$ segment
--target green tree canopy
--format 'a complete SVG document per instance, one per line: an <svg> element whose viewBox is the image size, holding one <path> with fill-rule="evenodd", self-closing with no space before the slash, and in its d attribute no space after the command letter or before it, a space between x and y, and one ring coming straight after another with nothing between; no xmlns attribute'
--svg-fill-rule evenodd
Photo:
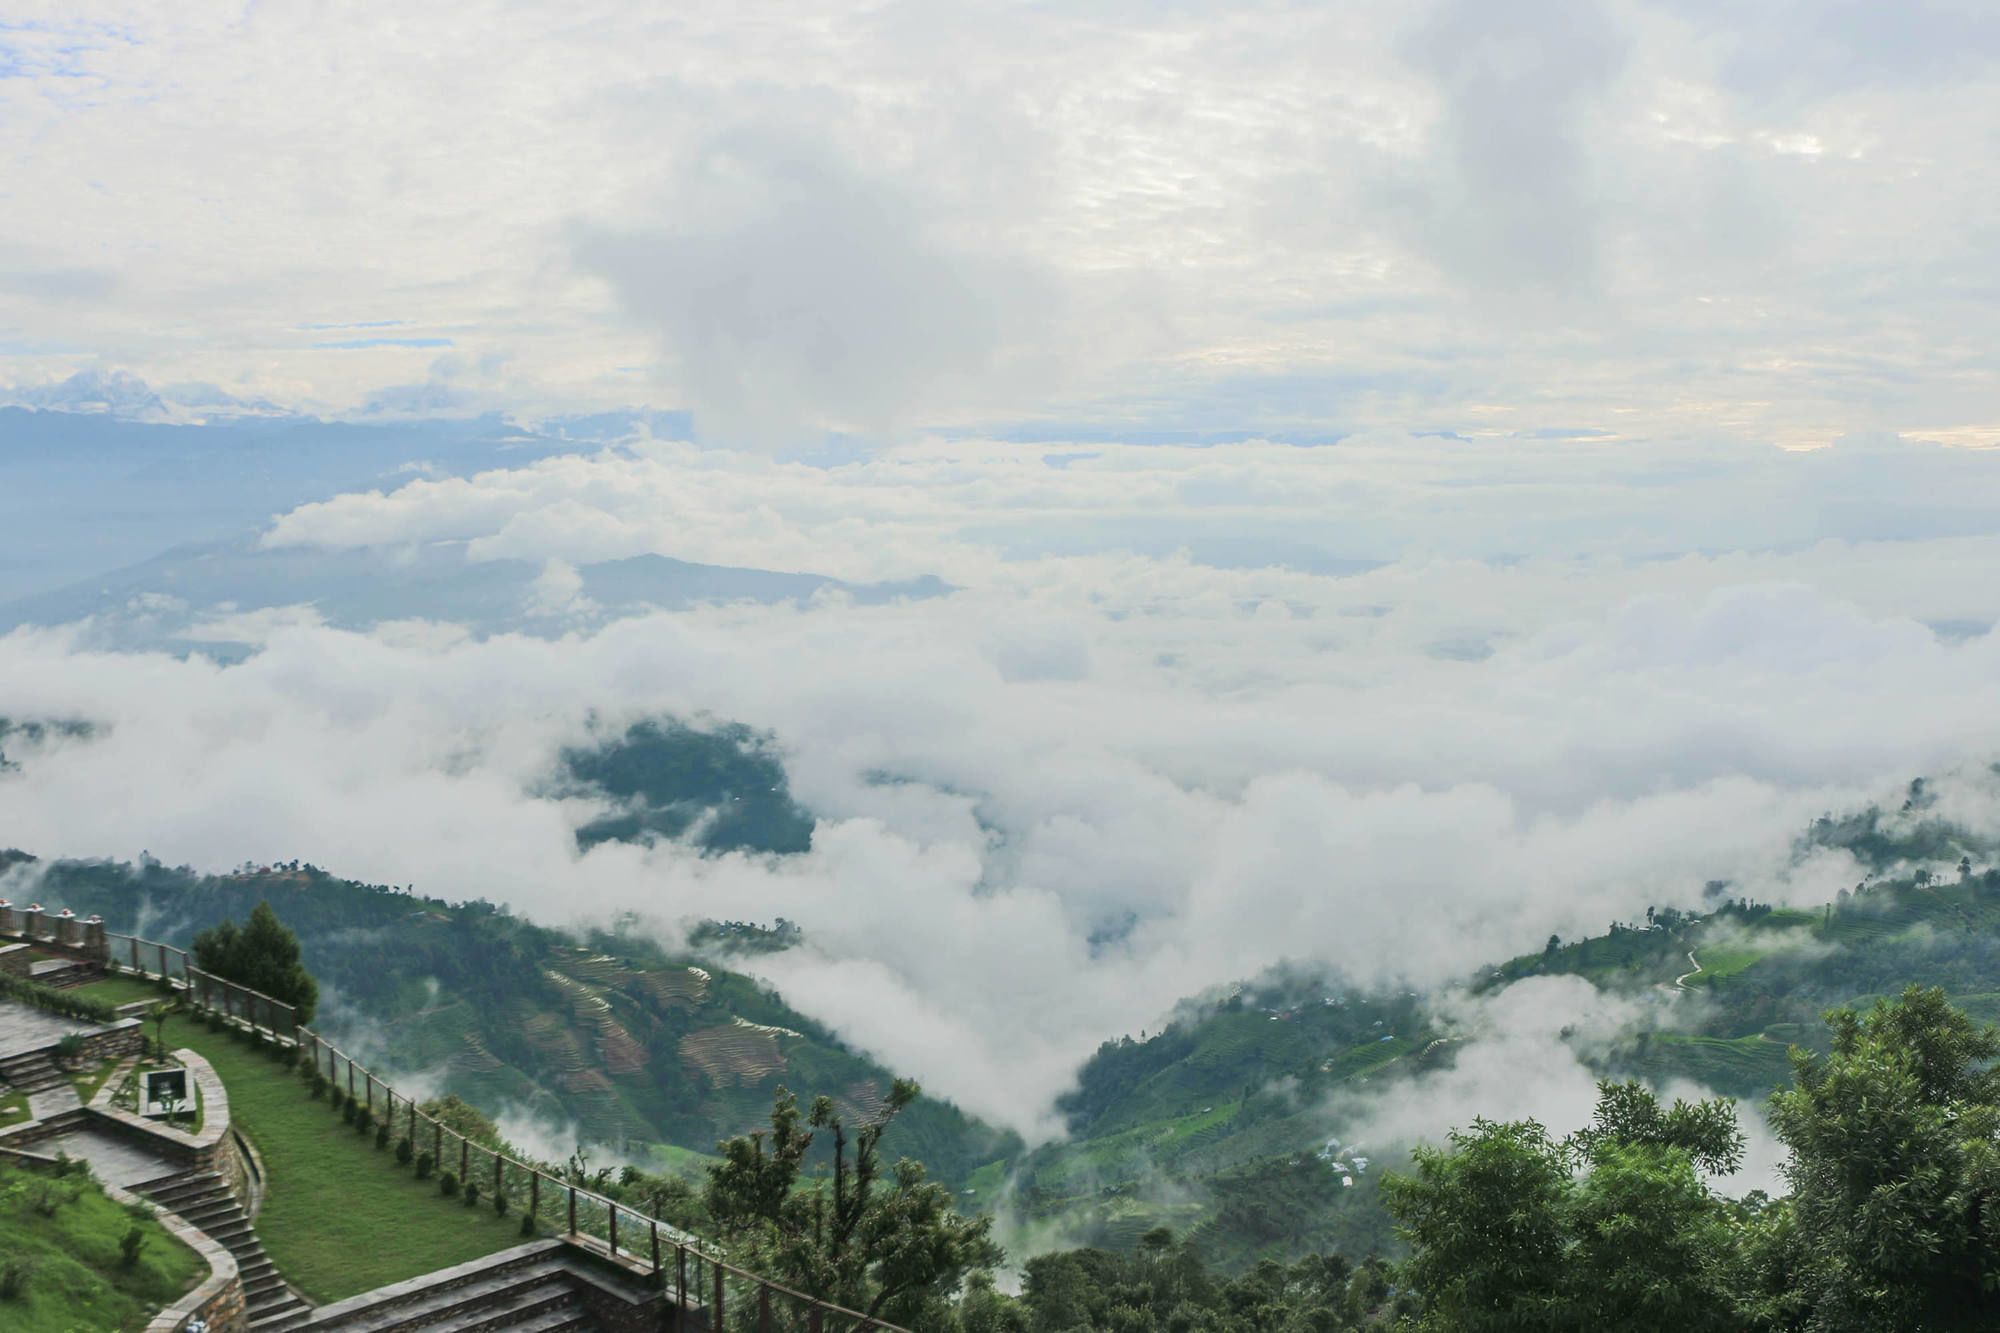
<svg viewBox="0 0 2000 1333"><path fill-rule="evenodd" d="M703 1195L707 1211L743 1265L773 1275L778 1281L825 1300L913 1329L938 1328L950 1318L950 1300L971 1273L995 1267L1004 1255L990 1236L992 1218L960 1215L948 1190L926 1179L922 1165L902 1159L884 1174L878 1143L890 1120L919 1096L915 1082L896 1080L883 1111L850 1138L831 1098L820 1096L805 1115L788 1089L778 1088L769 1128L722 1142ZM831 1151L813 1164L808 1154L820 1134L831 1140Z"/></svg>
<svg viewBox="0 0 2000 1333"><path fill-rule="evenodd" d="M270 996L295 1008L299 1024L310 1023L316 1010L318 985L302 964L298 937L281 923L267 901L257 905L241 928L231 919L197 933L192 942L196 965L202 970Z"/></svg>

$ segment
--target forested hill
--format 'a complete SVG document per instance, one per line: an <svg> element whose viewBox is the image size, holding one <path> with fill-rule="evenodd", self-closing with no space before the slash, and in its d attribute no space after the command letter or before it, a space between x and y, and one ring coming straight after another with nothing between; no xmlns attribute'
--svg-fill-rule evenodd
<svg viewBox="0 0 2000 1333"><path fill-rule="evenodd" d="M1086 1064L1063 1106L1073 1138L1010 1163L1016 1202L1029 1218L1088 1242L1129 1250L1149 1228L1166 1224L1231 1264L1336 1249L1353 1259L1398 1246L1375 1190L1382 1169L1404 1162L1403 1144L1352 1143L1340 1107L1392 1083L1444 1067L1482 1033L1456 1026L1459 1011L1396 987L1371 993L1323 974L1287 969L1184 1008L1159 1031L1107 1040ZM1983 1020L2000 1019L2000 871L1993 832L1945 819L1926 784L1918 782L1899 805L1818 820L1798 838L1799 855L1843 849L1860 863L1854 882L1829 902L1779 909L1725 882L1694 887L1700 911L1653 909L1584 940L1551 939L1545 949L1482 969L1462 986L1475 997L1536 976L1578 975L1608 993L1657 999L1658 1025L1577 1054L1601 1076L1693 1083L1756 1105L1792 1079L1788 1047L1825 1048L1824 1011L1898 994L1911 983L1943 987L1954 1004Z"/></svg>
<svg viewBox="0 0 2000 1333"><path fill-rule="evenodd" d="M304 962L323 987L318 1027L382 1069L441 1077L441 1088L496 1111L523 1111L543 1122L554 1141L571 1134L657 1166L680 1166L767 1117L776 1085L835 1096L858 1117L888 1092L891 1075L750 979L693 956L671 955L637 934L577 936L531 923L483 901L455 904L351 880L299 863L214 876L152 862L60 861L37 863L15 851L0 855L46 905L100 913L117 929L186 947L196 931L225 918L241 919L266 899L301 939ZM984 1163L1019 1152L1017 1140L927 1097L897 1117L884 1151L917 1158L947 1183L961 1181Z"/></svg>

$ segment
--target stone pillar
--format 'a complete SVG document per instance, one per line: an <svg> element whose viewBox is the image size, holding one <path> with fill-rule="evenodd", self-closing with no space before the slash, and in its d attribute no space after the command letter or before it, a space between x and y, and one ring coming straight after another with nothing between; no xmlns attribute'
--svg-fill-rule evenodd
<svg viewBox="0 0 2000 1333"><path fill-rule="evenodd" d="M102 917L97 914L93 914L83 922L83 947L96 962L103 964L109 962L109 949L107 932Z"/></svg>
<svg viewBox="0 0 2000 1333"><path fill-rule="evenodd" d="M13 935L19 930L18 914L10 899L0 898L0 935Z"/></svg>
<svg viewBox="0 0 2000 1333"><path fill-rule="evenodd" d="M64 946L75 947L80 945L81 939L80 922L71 909L64 908L57 915L54 921L56 941Z"/></svg>
<svg viewBox="0 0 2000 1333"><path fill-rule="evenodd" d="M42 906L38 903L31 903L23 914L21 935L33 939L40 939L42 930Z"/></svg>

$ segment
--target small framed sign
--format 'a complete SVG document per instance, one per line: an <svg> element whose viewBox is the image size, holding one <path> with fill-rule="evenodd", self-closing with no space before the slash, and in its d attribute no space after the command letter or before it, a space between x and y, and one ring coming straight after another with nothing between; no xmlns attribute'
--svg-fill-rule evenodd
<svg viewBox="0 0 2000 1333"><path fill-rule="evenodd" d="M148 1117L163 1117L193 1110L193 1098L187 1070L183 1067L142 1071L141 1114Z"/></svg>

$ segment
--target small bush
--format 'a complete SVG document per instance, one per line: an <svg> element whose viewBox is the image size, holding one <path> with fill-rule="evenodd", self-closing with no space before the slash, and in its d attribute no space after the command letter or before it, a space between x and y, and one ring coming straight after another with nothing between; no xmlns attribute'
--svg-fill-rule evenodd
<svg viewBox="0 0 2000 1333"><path fill-rule="evenodd" d="M388 1146L391 1136L389 1124L386 1119L378 1125L375 1136L375 1146L377 1150L385 1150Z"/></svg>
<svg viewBox="0 0 2000 1333"><path fill-rule="evenodd" d="M296 1046L280 1046L279 1051L279 1058L283 1068L292 1069L298 1065L300 1053Z"/></svg>
<svg viewBox="0 0 2000 1333"><path fill-rule="evenodd" d="M495 1193L491 1202L496 1215L500 1217L506 1216L508 1209L508 1201L504 1190Z"/></svg>
<svg viewBox="0 0 2000 1333"><path fill-rule="evenodd" d="M409 1137L405 1136L398 1140L396 1151L396 1161L399 1166L406 1166L410 1165L415 1155L413 1145Z"/></svg>
<svg viewBox="0 0 2000 1333"><path fill-rule="evenodd" d="M417 1156L416 1167L416 1177L420 1180L428 1178L435 1168L435 1159L430 1151L424 1151Z"/></svg>
<svg viewBox="0 0 2000 1333"><path fill-rule="evenodd" d="M336 1083L331 1083L328 1098L331 1107L336 1110L340 1108L346 1096L345 1091Z"/></svg>
<svg viewBox="0 0 2000 1333"><path fill-rule="evenodd" d="M312 1072L310 1080L310 1096L314 1099L319 1099L325 1096L328 1090L328 1082L325 1076L315 1068Z"/></svg>
<svg viewBox="0 0 2000 1333"><path fill-rule="evenodd" d="M470 1208L477 1205L480 1195L480 1187L476 1182L466 1181L463 1190L463 1205Z"/></svg>
<svg viewBox="0 0 2000 1333"><path fill-rule="evenodd" d="M345 1098L341 1104L341 1113L344 1122L351 1125L355 1123L358 1114L356 1103L350 1098Z"/></svg>
<svg viewBox="0 0 2000 1333"><path fill-rule="evenodd" d="M354 1118L353 1123L357 1133L365 1136L374 1129L374 1117L372 1109L366 1106L362 1106Z"/></svg>
<svg viewBox="0 0 2000 1333"><path fill-rule="evenodd" d="M439 1177L439 1193L445 1197L455 1197L459 1191L459 1182L455 1174L448 1170L441 1173Z"/></svg>
<svg viewBox="0 0 2000 1333"><path fill-rule="evenodd" d="M29 1287L34 1271L33 1263L19 1256L0 1261L0 1299L18 1300L24 1297Z"/></svg>
<svg viewBox="0 0 2000 1333"><path fill-rule="evenodd" d="M120 1240L120 1263L123 1268L130 1269L136 1267L146 1240L145 1234L136 1225L129 1228Z"/></svg>
<svg viewBox="0 0 2000 1333"><path fill-rule="evenodd" d="M536 1234L535 1219L532 1213L523 1212L519 1233L522 1238L531 1238Z"/></svg>

